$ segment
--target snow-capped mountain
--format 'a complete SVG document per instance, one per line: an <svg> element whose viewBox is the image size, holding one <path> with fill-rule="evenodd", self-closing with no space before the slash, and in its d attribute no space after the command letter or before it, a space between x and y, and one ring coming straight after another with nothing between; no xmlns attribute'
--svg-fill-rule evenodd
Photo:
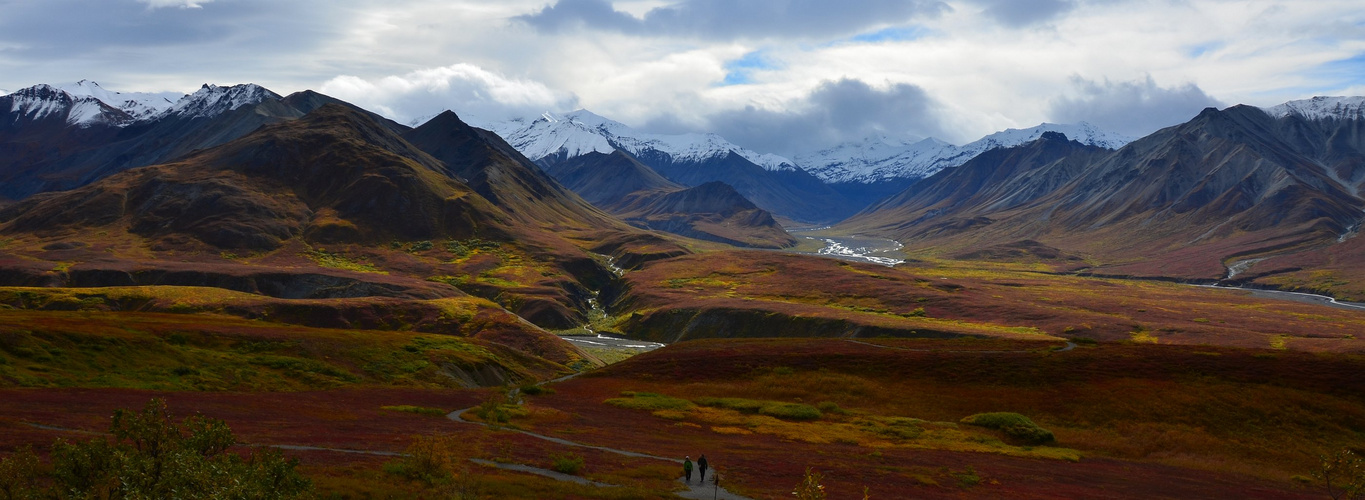
<svg viewBox="0 0 1365 500"><path fill-rule="evenodd" d="M185 94L173 92L151 93L120 92L107 90L95 82L87 80L81 80L72 84L62 85L58 88L75 97L88 97L96 99L110 106L123 111L135 120L146 120L159 115L174 105L176 101L183 98Z"/></svg>
<svg viewBox="0 0 1365 500"><path fill-rule="evenodd" d="M699 162L727 156L732 152L768 170L777 171L798 169L792 161L778 155L757 153L740 147L715 134L654 134L642 132L582 109L563 115L546 113L532 120L518 119L489 125L488 128L498 134L529 158L538 160L549 157L571 158L592 152L609 153L618 148L635 155L662 153L668 155L674 163Z"/></svg>
<svg viewBox="0 0 1365 500"><path fill-rule="evenodd" d="M1013 147L1036 140L1045 132L1058 132L1083 144L1111 149L1117 149L1136 139L1102 130L1084 122L1076 124L1056 124L1046 123L1027 129L1009 129L986 136L961 147L931 138L911 143L895 141L882 136L871 137L859 142L846 143L828 149L797 155L794 160L797 165L828 183L858 183L869 184L894 180L925 178L945 168L958 166L986 151L999 147Z"/></svg>
<svg viewBox="0 0 1365 500"><path fill-rule="evenodd" d="M211 118L244 106L257 104L269 100L279 100L283 97L263 87L253 84L244 84L220 87L216 85L204 84L199 90L178 100L164 113L188 119L199 118Z"/></svg>
<svg viewBox="0 0 1365 500"><path fill-rule="evenodd" d="M1360 119L1365 118L1365 97L1336 97L1318 96L1310 99L1291 101L1269 108L1264 108L1265 112L1275 118L1282 118L1292 115L1297 115L1310 120L1337 119Z"/></svg>
<svg viewBox="0 0 1365 500"><path fill-rule="evenodd" d="M36 122L60 119L70 126L88 127L100 124L120 126L129 122L133 119L126 113L108 105L96 98L85 96L75 96L61 89L45 84L40 84L6 95L0 99L7 100L10 125L17 125L23 122Z"/></svg>

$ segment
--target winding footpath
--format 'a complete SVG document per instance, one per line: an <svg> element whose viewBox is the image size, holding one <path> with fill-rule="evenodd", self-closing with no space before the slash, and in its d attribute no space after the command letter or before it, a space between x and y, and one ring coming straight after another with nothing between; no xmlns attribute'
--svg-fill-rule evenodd
<svg viewBox="0 0 1365 500"><path fill-rule="evenodd" d="M580 443L524 430L504 427L503 429L516 432L539 439L565 446L591 449L631 457L659 460L676 463L681 467L683 461L678 459L602 446ZM673 493L679 497L698 500L710 499L723 500L752 500L751 498L732 493L714 483L706 484L693 484L680 477L676 480L684 484L688 490ZM530 473L561 480L602 487L620 486L590 481L580 477L568 475L544 469L518 464L501 464L474 459L474 462L506 469ZM447 418L455 422L490 427L485 423L463 419L463 414L475 408L471 407L448 413ZM576 373L539 384L544 385L571 379L580 374ZM713 469L712 476L716 474Z"/></svg>

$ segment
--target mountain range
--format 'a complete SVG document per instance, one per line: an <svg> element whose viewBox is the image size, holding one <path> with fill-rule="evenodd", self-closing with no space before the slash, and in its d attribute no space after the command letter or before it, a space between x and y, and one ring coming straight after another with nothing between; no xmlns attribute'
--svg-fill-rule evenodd
<svg viewBox="0 0 1365 500"><path fill-rule="evenodd" d="M1251 280L1313 288L1307 269L1350 275L1362 213L1362 98L1316 98L1263 109L1247 106L1206 110L1190 121L1135 140L1089 126L1048 124L994 134L960 147L932 139L904 142L879 137L787 158L746 150L714 134L651 135L586 111L492 124L486 130L470 126L448 111L413 129L322 94L306 91L283 97L257 85L205 86L191 95L121 94L85 81L62 87L39 85L0 97L0 173L0 195L14 203L40 193L81 188L130 168L178 162L275 124L296 120L331 104L369 118L393 136L385 150L422 152L421 164L459 182L499 209L493 220L556 229L623 231L630 226L740 246L780 248L795 242L779 222L836 223L839 231L888 236L917 249L958 256L1018 255L1020 249L1058 261L1066 269L1100 273ZM265 246L311 230L302 226L265 230L248 244Z"/></svg>
<svg viewBox="0 0 1365 500"><path fill-rule="evenodd" d="M978 252L1002 246L1040 248L1045 254L1080 256L1065 267L1095 273L1249 282L1321 290L1324 282L1365 279L1358 267L1363 246L1355 236L1365 214L1361 188L1365 183L1365 98L1314 98L1265 109L1249 106L1205 110L1189 122L1158 131L1114 151L1070 141L1061 134L1049 133L1022 147L990 150L956 168L944 170L840 224L842 230L883 234L905 243L911 249L930 249L945 254Z"/></svg>

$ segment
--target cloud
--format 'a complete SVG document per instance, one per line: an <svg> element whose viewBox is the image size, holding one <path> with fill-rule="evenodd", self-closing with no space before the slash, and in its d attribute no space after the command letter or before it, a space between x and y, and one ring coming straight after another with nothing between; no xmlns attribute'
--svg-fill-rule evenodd
<svg viewBox="0 0 1365 500"><path fill-rule="evenodd" d="M466 121L477 125L517 117L532 116L548 111L568 111L577 108L577 98L571 94L552 90L540 82L508 78L469 64L456 64L450 66L418 70L403 75L389 76L372 81L353 76L338 76L321 85L321 92L371 110L402 123L417 124L444 110L453 110Z"/></svg>
<svg viewBox="0 0 1365 500"><path fill-rule="evenodd" d="M168 7L189 8L198 9L202 8L203 4L212 2L215 0L137 0L138 2L147 4L149 9L163 8Z"/></svg>
<svg viewBox="0 0 1365 500"><path fill-rule="evenodd" d="M758 151L788 155L821 148L878 134L904 139L939 135L943 133L939 107L920 87L904 83L892 84L882 90L859 80L842 79L822 82L800 102L791 104L789 110L769 110L750 106L743 109L717 112L707 118L709 129L744 147Z"/></svg>
<svg viewBox="0 0 1365 500"><path fill-rule="evenodd" d="M1005 26L1019 28L1051 20L1068 12L1076 7L1076 2L1072 0L973 0L976 4L984 6L984 14Z"/></svg>
<svg viewBox="0 0 1365 500"><path fill-rule="evenodd" d="M945 3L934 0L845 0L838 2L823 0L685 0L649 10L640 18L618 10L607 0L559 0L539 11L514 18L543 31L553 33L583 27L635 35L660 35L683 36L725 40L762 37L801 38L848 34L872 27L894 24L918 17L934 17L949 9Z"/></svg>
<svg viewBox="0 0 1365 500"><path fill-rule="evenodd" d="M1077 95L1054 98L1050 103L1050 116L1053 121L1065 123L1088 122L1103 129L1134 136L1144 136L1162 128L1186 122L1206 107L1218 107L1222 104L1192 83L1167 88L1159 87L1149 75L1146 79L1124 82L1098 82L1077 77L1071 79Z"/></svg>

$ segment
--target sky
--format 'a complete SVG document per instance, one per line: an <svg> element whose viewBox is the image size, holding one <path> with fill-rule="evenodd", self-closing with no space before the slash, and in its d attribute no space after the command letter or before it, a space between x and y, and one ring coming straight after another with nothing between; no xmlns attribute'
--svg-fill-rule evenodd
<svg viewBox="0 0 1365 500"><path fill-rule="evenodd" d="M475 124L583 108L643 130L662 133L715 132L748 149L785 155L877 135L904 142L932 136L958 145L1007 128L1086 121L1113 132L1139 136L1188 120L1205 107L1241 104L1268 106L1316 95L1365 95L1365 3L1355 0L1229 1L1211 0L295 0L0 0L0 90L93 79L112 91L193 91L203 84L258 83L282 95L311 88L404 122L417 123L448 108Z"/></svg>

